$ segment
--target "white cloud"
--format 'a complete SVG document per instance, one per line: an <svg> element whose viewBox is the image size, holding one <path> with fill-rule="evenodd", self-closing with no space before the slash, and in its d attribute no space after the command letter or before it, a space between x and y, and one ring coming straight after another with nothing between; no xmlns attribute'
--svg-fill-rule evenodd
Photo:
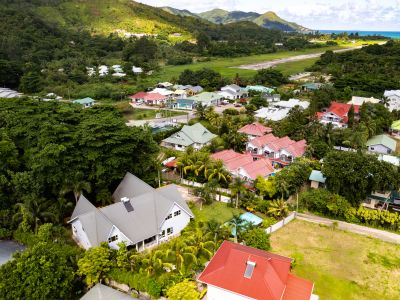
<svg viewBox="0 0 400 300"><path fill-rule="evenodd" d="M170 6L181 9L187 9L197 13L215 8L220 8L229 10L255 11L262 13L271 10L276 12L282 17L286 19L314 29L352 29L400 31L400 0L337 0L333 1L315 0L304 0L300 1L296 0L267 1L253 0L204 0L200 1L186 0L140 0L140 2L155 6Z"/></svg>

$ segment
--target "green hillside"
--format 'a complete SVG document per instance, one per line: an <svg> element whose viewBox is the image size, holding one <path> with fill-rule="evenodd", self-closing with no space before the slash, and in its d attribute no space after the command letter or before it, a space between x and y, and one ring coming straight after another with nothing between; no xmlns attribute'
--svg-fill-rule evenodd
<svg viewBox="0 0 400 300"><path fill-rule="evenodd" d="M308 31L308 29L295 23L287 21L279 17L276 13L272 12L268 12L262 15L254 12L233 11L231 12L225 10L219 9L215 9L210 11L204 12L199 14L200 17L214 23L219 24L224 24L237 22L244 21L251 21L264 28L271 29L278 29L284 31Z"/></svg>
<svg viewBox="0 0 400 300"><path fill-rule="evenodd" d="M183 17L190 17L199 18L199 16L197 14L193 13L188 10L182 10L171 7L161 7L161 9L171 14Z"/></svg>

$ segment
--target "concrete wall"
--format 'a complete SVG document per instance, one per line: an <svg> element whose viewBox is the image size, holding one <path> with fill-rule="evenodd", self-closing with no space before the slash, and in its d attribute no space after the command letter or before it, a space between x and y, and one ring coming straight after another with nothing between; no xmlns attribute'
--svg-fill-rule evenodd
<svg viewBox="0 0 400 300"><path fill-rule="evenodd" d="M207 300L247 300L254 299L237 294L233 293L211 285L208 285L207 292Z"/></svg>

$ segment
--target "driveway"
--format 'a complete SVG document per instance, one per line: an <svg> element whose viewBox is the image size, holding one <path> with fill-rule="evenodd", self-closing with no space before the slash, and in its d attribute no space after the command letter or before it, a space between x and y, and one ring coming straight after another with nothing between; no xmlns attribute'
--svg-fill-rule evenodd
<svg viewBox="0 0 400 300"><path fill-rule="evenodd" d="M337 228L346 231L352 232L358 234L372 237L387 242L398 244L400 244L400 235L386 231L372 228L358 225L341 221L332 220L330 219L308 214L297 213L296 219L319 224L330 226L335 222L339 225Z"/></svg>

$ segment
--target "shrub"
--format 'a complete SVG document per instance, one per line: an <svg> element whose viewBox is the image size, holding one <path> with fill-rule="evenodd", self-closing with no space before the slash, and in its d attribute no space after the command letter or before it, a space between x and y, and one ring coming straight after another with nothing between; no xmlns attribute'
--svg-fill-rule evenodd
<svg viewBox="0 0 400 300"><path fill-rule="evenodd" d="M269 235L265 233L264 229L260 228L255 228L244 232L243 237L243 239L247 246L248 246L263 250L270 250L271 248L269 237Z"/></svg>

